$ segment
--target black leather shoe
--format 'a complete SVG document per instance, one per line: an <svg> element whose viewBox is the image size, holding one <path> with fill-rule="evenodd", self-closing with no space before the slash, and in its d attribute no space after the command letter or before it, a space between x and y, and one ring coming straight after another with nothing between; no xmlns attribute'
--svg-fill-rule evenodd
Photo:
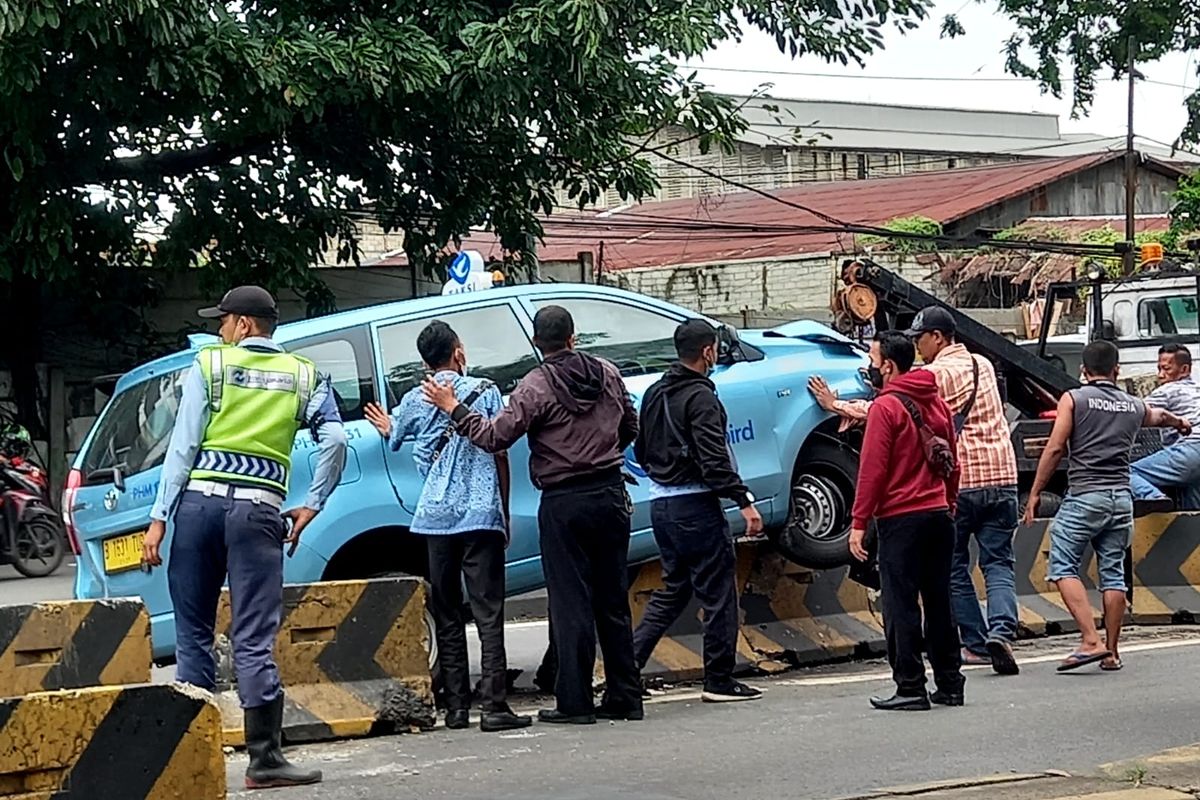
<svg viewBox="0 0 1200 800"><path fill-rule="evenodd" d="M964 705L964 692L946 692L939 689L931 694L929 698L931 703L945 706L956 707Z"/></svg>
<svg viewBox="0 0 1200 800"><path fill-rule="evenodd" d="M597 719L607 720L630 721L640 721L644 719L644 707L639 703L637 706L625 709L609 707L602 705L597 708L595 715Z"/></svg>
<svg viewBox="0 0 1200 800"><path fill-rule="evenodd" d="M871 697L870 702L875 709L889 711L923 711L931 709L929 695L923 694L918 696L907 696L895 695L889 698Z"/></svg>
<svg viewBox="0 0 1200 800"><path fill-rule="evenodd" d="M561 712L556 709L543 709L538 712L538 718L540 722L552 724L588 725L595 724L596 720L596 714L576 715L568 715Z"/></svg>
<svg viewBox="0 0 1200 800"><path fill-rule="evenodd" d="M447 728L455 730L465 729L469 727L470 721L469 711L465 709L447 711L445 722Z"/></svg>
<svg viewBox="0 0 1200 800"><path fill-rule="evenodd" d="M498 732L529 727L532 723L532 717L523 715L516 715L510 710L495 712L487 712L481 715L480 729L484 732Z"/></svg>

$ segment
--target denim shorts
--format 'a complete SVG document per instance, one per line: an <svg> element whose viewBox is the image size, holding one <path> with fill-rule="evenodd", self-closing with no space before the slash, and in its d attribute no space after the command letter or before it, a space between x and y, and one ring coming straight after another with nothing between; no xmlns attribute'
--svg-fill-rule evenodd
<svg viewBox="0 0 1200 800"><path fill-rule="evenodd" d="M1126 550L1131 540L1133 528L1133 503L1130 489L1122 489L1093 491L1065 497L1051 525L1048 581L1081 577L1085 546L1090 544L1096 555L1099 579L1099 589L1103 591L1126 591L1124 562Z"/></svg>

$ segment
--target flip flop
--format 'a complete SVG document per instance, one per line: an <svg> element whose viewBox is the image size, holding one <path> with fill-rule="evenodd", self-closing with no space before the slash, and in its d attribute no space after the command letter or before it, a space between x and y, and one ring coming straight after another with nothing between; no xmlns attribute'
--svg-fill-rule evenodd
<svg viewBox="0 0 1200 800"><path fill-rule="evenodd" d="M1123 668L1123 664L1120 658L1117 658L1112 664L1102 662L1100 668L1104 671L1118 671Z"/></svg>
<svg viewBox="0 0 1200 800"><path fill-rule="evenodd" d="M1078 652L1072 653L1057 666L1057 672L1063 672L1070 671L1111 658L1112 654L1106 651L1090 654Z"/></svg>

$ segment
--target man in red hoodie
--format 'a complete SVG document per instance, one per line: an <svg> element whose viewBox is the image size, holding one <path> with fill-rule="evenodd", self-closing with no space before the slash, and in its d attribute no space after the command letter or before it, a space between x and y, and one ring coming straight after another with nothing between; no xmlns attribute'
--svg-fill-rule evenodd
<svg viewBox="0 0 1200 800"><path fill-rule="evenodd" d="M939 395L935 377L929 370L910 371L916 357L913 342L898 330L877 333L870 347L870 378L880 393L869 410L860 461L850 540L851 553L860 561L866 561L865 532L870 520L876 520L886 642L896 688L893 698L871 698L872 705L879 710L929 710L932 703L960 707L965 700L959 637L951 606L950 580L955 531L952 515L958 491L959 471L955 453L955 436L951 411ZM937 687L932 696L927 693L922 650L928 653ZM945 461L936 466L928 451L938 448ZM930 447L930 437L942 439L940 448ZM922 633L922 607L924 611L924 637Z"/></svg>

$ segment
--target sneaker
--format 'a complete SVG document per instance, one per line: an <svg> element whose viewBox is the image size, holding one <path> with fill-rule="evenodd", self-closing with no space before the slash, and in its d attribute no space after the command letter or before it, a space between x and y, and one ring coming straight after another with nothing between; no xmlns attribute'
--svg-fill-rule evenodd
<svg viewBox="0 0 1200 800"><path fill-rule="evenodd" d="M761 690L736 681L732 681L728 686L717 689L704 688L701 697L702 701L708 703L739 702L760 699L763 694Z"/></svg>

